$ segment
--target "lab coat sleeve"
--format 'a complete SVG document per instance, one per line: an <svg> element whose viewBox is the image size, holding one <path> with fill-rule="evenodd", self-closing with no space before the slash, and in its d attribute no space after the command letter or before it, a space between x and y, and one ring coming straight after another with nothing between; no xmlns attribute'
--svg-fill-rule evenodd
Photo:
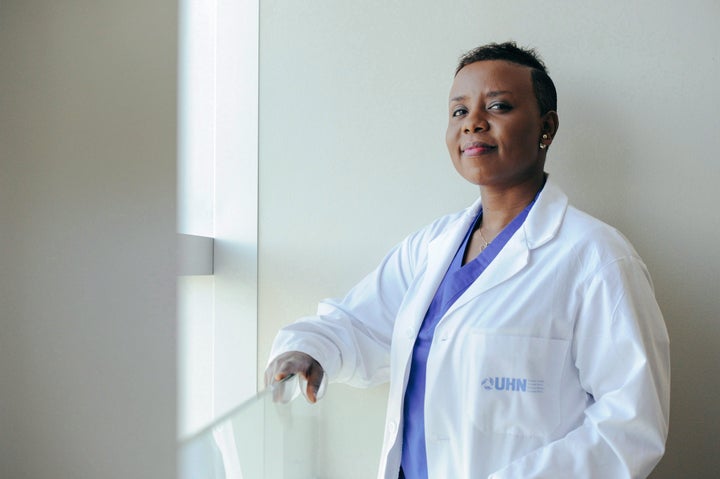
<svg viewBox="0 0 720 479"><path fill-rule="evenodd" d="M407 238L388 253L377 268L359 283L341 300L330 299L320 302L316 316L305 317L283 328L275 338L269 362L282 353L288 351L300 351L310 355L320 363L331 381L342 382L358 387L369 387L389 380L390 346L395 318L409 285L415 274L416 265L425 247L425 234L421 231Z"/></svg>
<svg viewBox="0 0 720 479"><path fill-rule="evenodd" d="M579 298L578 316L576 321L572 352L582 386L594 399L586 410L583 424L562 438L530 453L491 475L490 479L610 478L617 479L646 478L663 455L668 430L670 382L669 341L661 313L655 299L649 275L638 257L625 257L604 266L585 280L575 293Z"/></svg>

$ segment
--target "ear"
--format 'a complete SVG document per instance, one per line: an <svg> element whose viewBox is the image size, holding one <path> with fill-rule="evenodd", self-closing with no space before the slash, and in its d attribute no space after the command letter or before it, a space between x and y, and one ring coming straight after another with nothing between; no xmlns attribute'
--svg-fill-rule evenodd
<svg viewBox="0 0 720 479"><path fill-rule="evenodd" d="M549 147L557 133L559 126L559 119L558 115L556 111L550 111L542 116L541 123L542 127L541 132L541 138L543 135L547 135L547 138L541 140L542 143Z"/></svg>

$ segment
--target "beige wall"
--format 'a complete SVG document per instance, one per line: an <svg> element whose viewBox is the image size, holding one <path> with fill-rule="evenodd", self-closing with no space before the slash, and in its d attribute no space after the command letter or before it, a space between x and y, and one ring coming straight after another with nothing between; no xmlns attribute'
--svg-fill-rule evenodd
<svg viewBox="0 0 720 479"><path fill-rule="evenodd" d="M260 159L259 362L262 370L275 330L302 315L312 313L319 298L341 295L376 263L395 242L439 215L462 208L476 196L476 190L455 175L444 148L446 101L455 61L462 52L481 43L511 39L539 49L559 89L560 132L548 156L548 170L578 206L618 227L629 237L649 265L671 337L673 361L672 422L667 454L653 478L708 477L720 469L715 437L720 416L714 401L720 394L716 371L720 360L720 302L716 280L720 265L720 219L714 204L716 183L720 177L717 80L720 76L720 35L716 27L720 6L714 1L565 2L560 0L499 2L372 1L356 2L277 0L263 3L261 13ZM337 385L328 391L324 451L327 477L373 477L380 445L386 388L359 392Z"/></svg>
<svg viewBox="0 0 720 479"><path fill-rule="evenodd" d="M97 479L150 477L168 479L175 477L175 340L175 245L177 5L172 1L70 2L13 0L0 2L0 317L0 477L37 479L52 478Z"/></svg>

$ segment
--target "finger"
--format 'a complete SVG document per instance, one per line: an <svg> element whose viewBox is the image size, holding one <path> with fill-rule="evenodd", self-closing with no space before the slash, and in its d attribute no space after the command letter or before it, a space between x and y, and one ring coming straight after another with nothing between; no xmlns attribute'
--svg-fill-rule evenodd
<svg viewBox="0 0 720 479"><path fill-rule="evenodd" d="M266 367L264 379L265 385L266 387L279 380L277 378L279 372L281 372L285 362L282 355L274 360Z"/></svg>
<svg viewBox="0 0 720 479"><path fill-rule="evenodd" d="M284 386L280 385L280 386L273 387L272 390L273 402L283 402L284 394Z"/></svg>
<svg viewBox="0 0 720 479"><path fill-rule="evenodd" d="M278 371L277 365L271 364L267 369L265 373L264 380L265 386L267 387L277 382L281 381L288 376L287 372L282 370Z"/></svg>
<svg viewBox="0 0 720 479"><path fill-rule="evenodd" d="M274 380L278 382L279 382L292 375L294 373L292 373L285 371L280 371L274 376Z"/></svg>
<svg viewBox="0 0 720 479"><path fill-rule="evenodd" d="M317 402L317 391L318 389L314 387L309 382L306 391L306 397L309 402L313 404Z"/></svg>
<svg viewBox="0 0 720 479"><path fill-rule="evenodd" d="M322 369L317 362L308 373L307 379L307 383L306 396L311 403L317 402L318 398L318 394L322 381L324 373Z"/></svg>
<svg viewBox="0 0 720 479"><path fill-rule="evenodd" d="M292 355L285 354L274 360L267 368L265 374L265 384L266 386L275 382L281 381L292 374L296 373L297 367Z"/></svg>

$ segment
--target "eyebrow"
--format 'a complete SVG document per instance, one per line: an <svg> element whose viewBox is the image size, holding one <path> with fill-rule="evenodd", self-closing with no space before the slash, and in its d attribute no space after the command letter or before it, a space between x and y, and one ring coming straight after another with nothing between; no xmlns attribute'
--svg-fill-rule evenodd
<svg viewBox="0 0 720 479"><path fill-rule="evenodd" d="M491 91L487 93L486 94L487 97L493 98L506 94L512 94L512 92L507 90L500 90L496 91ZM449 100L450 102L461 101L467 99L467 95L460 95L455 97L454 97Z"/></svg>

